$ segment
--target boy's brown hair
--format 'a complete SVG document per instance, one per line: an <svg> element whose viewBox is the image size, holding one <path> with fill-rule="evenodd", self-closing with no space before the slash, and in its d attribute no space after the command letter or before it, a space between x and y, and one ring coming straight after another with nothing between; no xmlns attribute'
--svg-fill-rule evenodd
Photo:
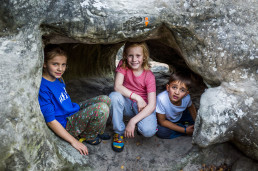
<svg viewBox="0 0 258 171"><path fill-rule="evenodd" d="M149 50L147 44L144 42L126 42L126 44L124 46L122 62L122 68L130 67L129 66L127 62L127 51L129 48L136 47L141 47L143 50L143 63L142 65L143 69L148 70L150 69L149 58Z"/></svg>
<svg viewBox="0 0 258 171"><path fill-rule="evenodd" d="M175 71L170 77L168 84L173 83L171 82L178 81L184 83L188 89L188 91L191 87L192 81L192 74L188 71L189 72L185 71Z"/></svg>

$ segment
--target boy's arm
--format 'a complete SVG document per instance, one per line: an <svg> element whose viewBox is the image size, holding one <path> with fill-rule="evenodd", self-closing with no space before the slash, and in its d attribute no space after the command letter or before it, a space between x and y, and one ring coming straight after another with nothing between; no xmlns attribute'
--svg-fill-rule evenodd
<svg viewBox="0 0 258 171"><path fill-rule="evenodd" d="M68 142L76 149L82 154L84 155L88 155L88 151L87 147L84 144L80 142L67 132L64 128L57 120L53 120L53 121L47 123L48 126L59 136Z"/></svg>
<svg viewBox="0 0 258 171"><path fill-rule="evenodd" d="M195 121L197 115L196 110L196 109L193 103L192 104L191 106L187 108L189 111L194 121Z"/></svg>
<svg viewBox="0 0 258 171"><path fill-rule="evenodd" d="M162 127L166 127L170 129L181 133L185 133L185 128L179 126L166 119L166 115L164 114L162 114L156 113L157 118L159 125L164 126ZM186 133L188 133L187 131L186 129Z"/></svg>

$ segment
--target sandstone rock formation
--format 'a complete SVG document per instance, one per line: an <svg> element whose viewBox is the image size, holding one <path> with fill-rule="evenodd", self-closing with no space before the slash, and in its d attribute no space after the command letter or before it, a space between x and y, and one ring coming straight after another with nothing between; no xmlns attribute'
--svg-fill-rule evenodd
<svg viewBox="0 0 258 171"><path fill-rule="evenodd" d="M50 0L46 1L6 0L0 4L0 96L0 133L1 137L0 146L0 170L53 170L63 168L75 168L71 165L67 165L68 160L71 164L75 159L62 150L63 144L46 126L38 105L37 98L42 73L43 51L44 46L48 44L60 44L65 47L70 55L69 64L69 69L66 74L67 80L76 79L79 83L81 78L98 77L112 77L115 66L115 58L117 50L122 46L125 41L146 41L150 48L152 60L169 64L172 69L184 68L188 69L200 76L208 87L202 96L193 138L193 142L201 147L207 147L211 145L230 141L249 157L258 160L258 127L257 123L258 119L258 90L257 86L258 70L258 37L257 33L258 27L257 20L258 4L254 1L205 1L152 0L147 2L120 0L102 0ZM74 162L74 164L87 166L87 159L77 159L84 162ZM150 20L146 27L144 17ZM107 93L110 90L102 90Z"/></svg>

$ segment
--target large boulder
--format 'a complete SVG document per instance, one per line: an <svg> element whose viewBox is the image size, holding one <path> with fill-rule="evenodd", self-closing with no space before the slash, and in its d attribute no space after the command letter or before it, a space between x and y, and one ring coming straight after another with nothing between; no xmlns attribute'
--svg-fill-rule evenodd
<svg viewBox="0 0 258 171"><path fill-rule="evenodd" d="M0 170L9 169L9 170L24 169L36 170L68 168L67 161L74 163L69 155L59 155L64 153L60 150L63 145L47 127L41 114L37 99L42 72L43 52L44 46L48 44L61 44L66 47L70 55L69 62L69 70L66 75L67 79L105 76L112 77L115 66L116 53L125 41L139 41L146 40L149 45L152 59L156 61L166 63L172 68L185 68L201 77L208 87L202 96L193 138L193 142L202 147L207 147L213 144L231 141L243 152L252 158L258 160L258 141L256 137L258 128L257 122L258 118L258 98L257 78L258 72L257 33L258 27L257 20L258 4L251 1L199 1L158 1L152 0L147 2L135 1L121 1L109 0L105 1L95 0L84 1L56 0L40 1L14 0L1 1L0 10L0 74L1 78L0 85L0 133L1 137L0 146ZM78 164L87 164L87 160L79 159ZM145 25L145 17L148 17L148 26Z"/></svg>

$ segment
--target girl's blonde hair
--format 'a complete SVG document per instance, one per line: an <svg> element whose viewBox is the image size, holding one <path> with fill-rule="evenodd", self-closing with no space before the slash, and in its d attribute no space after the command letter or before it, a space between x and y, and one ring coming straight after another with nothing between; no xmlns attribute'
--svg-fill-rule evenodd
<svg viewBox="0 0 258 171"><path fill-rule="evenodd" d="M129 48L136 47L141 47L143 50L143 62L142 66L144 70L148 70L150 69L149 58L149 50L147 44L144 42L126 42L126 44L124 46L122 62L122 68L127 68L125 67L129 68L129 66L127 62L127 51Z"/></svg>
<svg viewBox="0 0 258 171"><path fill-rule="evenodd" d="M47 62L57 56L66 56L64 57L68 58L68 56L66 52L59 47L55 45L47 45L49 46L45 47L44 52L44 63L47 64ZM62 77L58 80L61 82L65 83L63 78ZM44 66L43 68L43 73L44 71Z"/></svg>
<svg viewBox="0 0 258 171"><path fill-rule="evenodd" d="M66 56L64 57L68 58L68 56L66 52L59 47L58 46L50 45L46 47L45 46L44 53L44 63L46 63L50 60L57 56Z"/></svg>

